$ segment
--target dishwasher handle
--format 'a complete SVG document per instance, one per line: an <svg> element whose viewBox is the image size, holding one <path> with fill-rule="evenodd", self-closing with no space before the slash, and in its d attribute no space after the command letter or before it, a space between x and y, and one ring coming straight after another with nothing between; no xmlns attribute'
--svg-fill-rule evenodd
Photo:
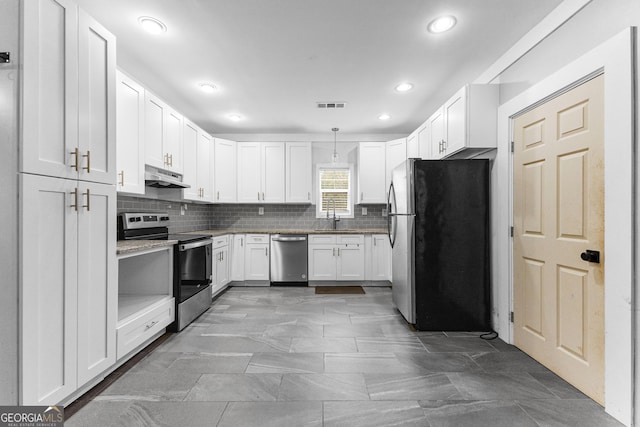
<svg viewBox="0 0 640 427"><path fill-rule="evenodd" d="M308 237L304 236L272 236L272 241L287 242L295 242L306 241Z"/></svg>

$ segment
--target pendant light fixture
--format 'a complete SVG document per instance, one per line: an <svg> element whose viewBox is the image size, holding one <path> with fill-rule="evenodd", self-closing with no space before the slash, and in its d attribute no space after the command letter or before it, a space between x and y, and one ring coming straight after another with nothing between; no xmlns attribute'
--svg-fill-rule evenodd
<svg viewBox="0 0 640 427"><path fill-rule="evenodd" d="M339 156L337 152L337 131L339 131L339 128L335 127L331 129L334 133L334 146L332 158L333 163L337 163L339 159Z"/></svg>

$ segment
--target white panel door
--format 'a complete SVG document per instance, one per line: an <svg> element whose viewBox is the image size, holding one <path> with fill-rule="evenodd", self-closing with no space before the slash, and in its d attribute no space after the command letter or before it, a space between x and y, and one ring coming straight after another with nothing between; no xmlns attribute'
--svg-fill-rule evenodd
<svg viewBox="0 0 640 427"><path fill-rule="evenodd" d="M163 147L167 157L167 169L181 174L183 171L183 147L182 136L183 118L178 112L167 106L165 106L164 131Z"/></svg>
<svg viewBox="0 0 640 427"><path fill-rule="evenodd" d="M419 142L416 131L415 131L407 137L407 158L416 158L420 157L419 150Z"/></svg>
<svg viewBox="0 0 640 427"><path fill-rule="evenodd" d="M308 250L308 268L309 280L336 280L337 275L336 272L336 249L335 245L309 245Z"/></svg>
<svg viewBox="0 0 640 427"><path fill-rule="evenodd" d="M236 142L219 138L215 138L214 143L215 150L214 157L214 201L217 203L235 203L237 199L236 181L237 177Z"/></svg>
<svg viewBox="0 0 640 427"><path fill-rule="evenodd" d="M20 171L64 178L77 178L80 165L76 151L78 144L78 10L76 3L69 0L44 0L22 2L24 21L22 37L23 41L22 108L22 137L20 155Z"/></svg>
<svg viewBox="0 0 640 427"><path fill-rule="evenodd" d="M268 203L285 203L285 148L284 143L275 143L262 143L261 147L262 171L262 189L261 191L262 201Z"/></svg>
<svg viewBox="0 0 640 427"><path fill-rule="evenodd" d="M310 142L286 142L286 188L285 201L288 203L311 203L312 183L312 150Z"/></svg>
<svg viewBox="0 0 640 427"><path fill-rule="evenodd" d="M391 280L391 249L388 237L387 235L372 235L372 271L371 280L379 280L377 281Z"/></svg>
<svg viewBox="0 0 640 427"><path fill-rule="evenodd" d="M358 203L364 204L369 203L386 203L386 190L387 192L385 168L386 170L386 143L382 142L360 142L358 148Z"/></svg>
<svg viewBox="0 0 640 427"><path fill-rule="evenodd" d="M165 111L166 106L162 101L147 91L145 94L145 106L144 110L145 118L145 163L152 166L164 169L167 169L167 159L166 152L163 148L164 143Z"/></svg>
<svg viewBox="0 0 640 427"><path fill-rule="evenodd" d="M232 243L231 270L230 277L232 281L244 281L245 265L245 235L239 234L233 236Z"/></svg>
<svg viewBox="0 0 640 427"><path fill-rule="evenodd" d="M431 150L429 130L429 127L426 123L419 128L418 133L419 157L426 160L431 158Z"/></svg>
<svg viewBox="0 0 640 427"><path fill-rule="evenodd" d="M466 146L467 134L467 88L466 86L461 89L451 98L444 104L445 126L445 135L444 154L448 155L460 150Z"/></svg>
<svg viewBox="0 0 640 427"><path fill-rule="evenodd" d="M200 129L198 130L197 155L197 185L201 190L201 200L212 202L213 200L213 184L214 186L212 169L213 165L213 153L214 149L213 144L213 139L206 133Z"/></svg>
<svg viewBox="0 0 640 427"><path fill-rule="evenodd" d="M56 405L76 389L77 377L77 264L78 254L77 239L78 235L77 212L80 196L76 197L77 181L25 174L21 174L20 225L21 229L20 264L21 275L20 279L21 367L21 405Z"/></svg>
<svg viewBox="0 0 640 427"><path fill-rule="evenodd" d="M445 129L444 112L442 108L439 108L428 120L428 128L430 151L432 159L439 159L443 157L445 153Z"/></svg>
<svg viewBox="0 0 640 427"><path fill-rule="evenodd" d="M190 185L190 187L183 190L183 197L188 200L193 200L200 201L202 198L202 189L199 185L198 176L199 171L198 166L199 159L198 154L198 129L196 125L184 119L183 128L183 162L184 166L183 183Z"/></svg>
<svg viewBox="0 0 640 427"><path fill-rule="evenodd" d="M364 270L365 265L364 254L364 247L360 245L349 245L343 246L339 245L337 248L337 280L364 280L365 273Z"/></svg>
<svg viewBox="0 0 640 427"><path fill-rule="evenodd" d="M116 337L118 281L116 251L116 191L114 186L101 184L79 182L78 241L78 289L77 293L78 329L78 387L93 379L116 362Z"/></svg>
<svg viewBox="0 0 640 427"><path fill-rule="evenodd" d="M144 194L145 190L144 172L144 95L145 91L143 87L120 72L117 72L116 88L116 146L117 190L129 193Z"/></svg>
<svg viewBox="0 0 640 427"><path fill-rule="evenodd" d="M251 244L246 246L245 255L245 280L269 280L270 276L269 275L269 244Z"/></svg>
<svg viewBox="0 0 640 427"><path fill-rule="evenodd" d="M394 168L405 161L406 161L407 157L406 144L406 138L403 138L395 140L386 142L386 168L385 166L386 174L385 187L388 192L391 181L391 173ZM386 203L386 197L385 200Z"/></svg>
<svg viewBox="0 0 640 427"><path fill-rule="evenodd" d="M79 10L79 57L79 147L81 158L81 165L78 179L109 184L115 184L116 178L116 38L83 10Z"/></svg>
<svg viewBox="0 0 640 427"><path fill-rule="evenodd" d="M237 144L237 201L240 203L259 203L261 200L261 160L260 143L252 142L242 142Z"/></svg>

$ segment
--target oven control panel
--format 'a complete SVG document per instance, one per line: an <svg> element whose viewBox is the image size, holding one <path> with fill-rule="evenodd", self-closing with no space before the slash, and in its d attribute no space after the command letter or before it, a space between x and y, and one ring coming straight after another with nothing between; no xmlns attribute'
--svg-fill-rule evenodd
<svg viewBox="0 0 640 427"><path fill-rule="evenodd" d="M121 213L119 216L119 222L124 230L139 229L167 226L169 221L169 217L167 213Z"/></svg>

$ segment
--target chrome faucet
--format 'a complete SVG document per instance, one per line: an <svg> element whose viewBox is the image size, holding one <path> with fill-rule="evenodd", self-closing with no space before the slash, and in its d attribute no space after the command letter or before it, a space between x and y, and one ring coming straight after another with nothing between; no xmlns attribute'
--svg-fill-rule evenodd
<svg viewBox="0 0 640 427"><path fill-rule="evenodd" d="M335 230L337 229L337 222L341 220L336 215L336 208L335 199L329 199L329 202L332 202L333 208L333 216L334 217L330 218L329 213L329 209L327 205L327 219L331 219L332 220L332 229Z"/></svg>

